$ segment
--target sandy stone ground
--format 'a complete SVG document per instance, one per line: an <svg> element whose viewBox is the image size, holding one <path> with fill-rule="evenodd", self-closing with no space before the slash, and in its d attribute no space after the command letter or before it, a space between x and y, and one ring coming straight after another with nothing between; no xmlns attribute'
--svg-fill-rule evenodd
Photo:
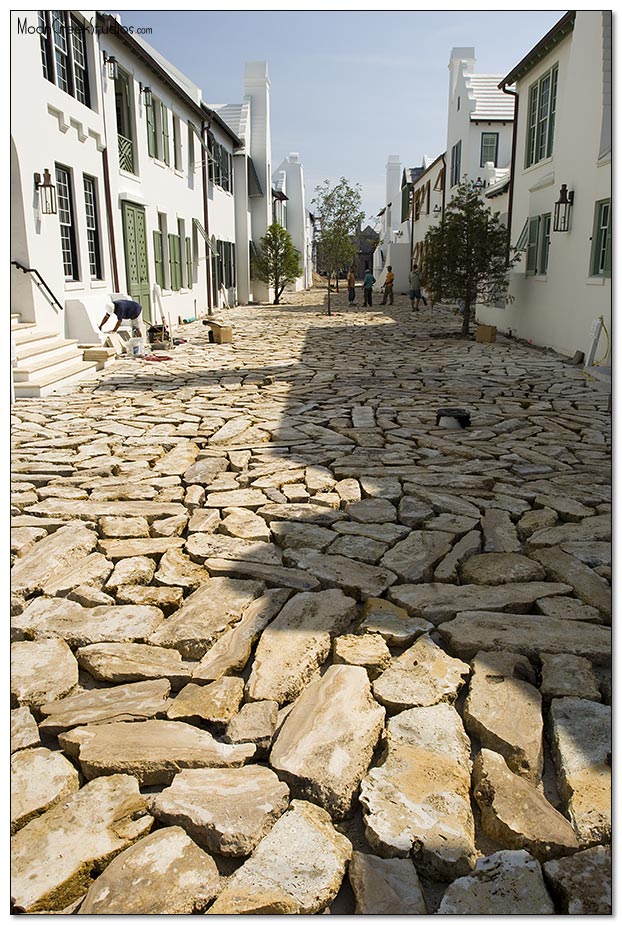
<svg viewBox="0 0 622 925"><path fill-rule="evenodd" d="M201 321L176 328L183 342L155 359L123 358L71 394L21 400L12 407L11 645L12 883L14 910L23 912L274 914L605 914L610 912L611 458L609 399L563 358L501 336L492 345L459 338L460 319L442 305L413 314L405 295L384 308L376 292L372 309L348 308L345 289L332 297L334 315L327 317L324 291L285 295L283 306L232 307L217 315L233 327L233 344L212 344ZM457 426L442 409L463 409L471 425Z"/></svg>

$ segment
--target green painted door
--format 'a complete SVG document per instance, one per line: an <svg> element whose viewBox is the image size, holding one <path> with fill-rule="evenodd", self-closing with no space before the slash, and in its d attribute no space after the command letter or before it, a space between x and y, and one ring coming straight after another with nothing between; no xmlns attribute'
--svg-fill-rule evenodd
<svg viewBox="0 0 622 925"><path fill-rule="evenodd" d="M152 323L150 299L150 291L147 254L147 243L145 213L144 208L133 203L123 202L122 207L124 242L128 295L143 306L143 319L148 323Z"/></svg>

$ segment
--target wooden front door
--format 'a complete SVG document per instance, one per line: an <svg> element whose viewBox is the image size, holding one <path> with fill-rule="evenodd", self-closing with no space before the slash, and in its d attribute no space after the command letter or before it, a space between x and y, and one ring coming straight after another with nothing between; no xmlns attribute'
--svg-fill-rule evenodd
<svg viewBox="0 0 622 925"><path fill-rule="evenodd" d="M129 202L122 202L124 244L128 293L130 297L141 304L143 308L143 319L148 323L152 323L148 266L145 212L143 207Z"/></svg>

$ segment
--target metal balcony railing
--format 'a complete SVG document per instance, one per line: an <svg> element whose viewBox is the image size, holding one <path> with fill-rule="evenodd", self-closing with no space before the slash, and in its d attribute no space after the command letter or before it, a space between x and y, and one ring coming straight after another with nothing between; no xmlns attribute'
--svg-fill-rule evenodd
<svg viewBox="0 0 622 925"><path fill-rule="evenodd" d="M119 134L118 137L119 163L119 168L131 173L135 173L134 166L133 141Z"/></svg>

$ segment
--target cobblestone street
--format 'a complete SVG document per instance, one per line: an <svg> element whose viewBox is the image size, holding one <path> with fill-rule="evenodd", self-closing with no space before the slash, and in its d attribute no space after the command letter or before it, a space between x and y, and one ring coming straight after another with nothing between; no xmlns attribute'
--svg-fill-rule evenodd
<svg viewBox="0 0 622 925"><path fill-rule="evenodd" d="M609 398L561 357L503 337L487 345L458 337L461 321L445 306L413 313L404 295L388 306L347 309L346 291L332 295L333 316L326 315L324 291L287 295L287 306L238 307L221 313L233 330L233 345L212 344L201 321L175 328L184 342L157 360L122 358L76 391L12 405L12 765L13 897L18 912L131 913L166 889L184 913L367 913L371 896L393 913L504 914L519 891L534 913L608 913L611 731L611 463ZM446 408L468 411L471 426L450 428ZM498 905L479 886L492 878L498 882Z"/></svg>

